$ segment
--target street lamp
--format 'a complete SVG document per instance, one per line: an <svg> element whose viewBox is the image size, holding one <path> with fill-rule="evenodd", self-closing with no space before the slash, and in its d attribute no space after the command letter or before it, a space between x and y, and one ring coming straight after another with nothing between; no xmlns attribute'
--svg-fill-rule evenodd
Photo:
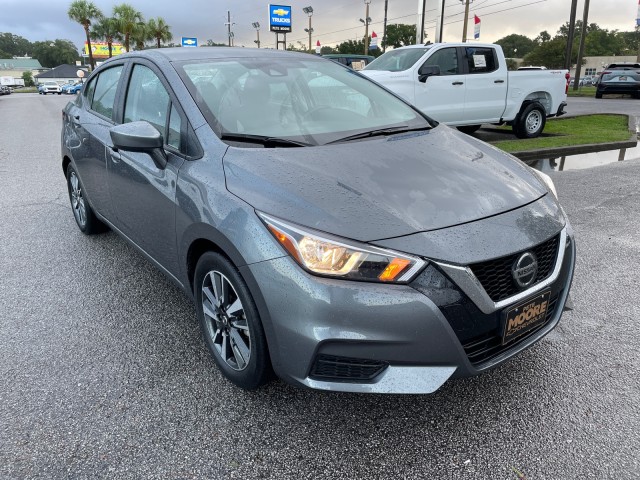
<svg viewBox="0 0 640 480"><path fill-rule="evenodd" d="M371 0L364 0L365 6L366 4L365 19L367 20L363 20L361 17L360 20L365 26L364 50L364 54L367 55L368 51L368 27L371 22L371 18L369 16L369 6L371 2Z"/></svg>
<svg viewBox="0 0 640 480"><path fill-rule="evenodd" d="M314 12L312 7L308 6L303 8L303 12L308 15L309 23L309 27L304 29L305 32L308 32L309 36L309 51L311 51L312 47L312 35L313 31L311 18Z"/></svg>
<svg viewBox="0 0 640 480"><path fill-rule="evenodd" d="M252 25L256 30L257 38L257 40L254 40L254 43L256 43L258 48L260 48L260 43L259 32L260 26L259 22L253 22Z"/></svg>

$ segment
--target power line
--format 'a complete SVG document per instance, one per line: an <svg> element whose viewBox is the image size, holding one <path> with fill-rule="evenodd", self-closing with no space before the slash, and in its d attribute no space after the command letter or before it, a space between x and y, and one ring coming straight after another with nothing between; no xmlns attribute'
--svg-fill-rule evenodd
<svg viewBox="0 0 640 480"><path fill-rule="evenodd" d="M517 5L512 7L490 12L483 13L483 16L489 16L541 3L548 1L546 0L535 0L521 5ZM359 26L356 26L330 32L314 35L317 37L315 38L358 29L363 27ZM490 8L506 3L511 3L513 0L501 0L501 1L484 6L480 8L475 8L474 11ZM408 17L413 17L417 14L413 13L411 14L405 15L388 19L388 22ZM462 11L445 16L445 19L453 18L464 14ZM458 20L447 22L443 25L450 25L462 22L463 18ZM306 40L306 37L301 37L296 39L292 39L290 43ZM350 38L338 40L330 42L337 44L350 40ZM426 20L426 23L436 23L436 19ZM371 22L371 24L382 24L382 21L377 21L375 22ZM273 44L267 44L268 47L275 46L274 42ZM437 9L427 10L428 11L434 11ZM485 0L484 4L489 0Z"/></svg>

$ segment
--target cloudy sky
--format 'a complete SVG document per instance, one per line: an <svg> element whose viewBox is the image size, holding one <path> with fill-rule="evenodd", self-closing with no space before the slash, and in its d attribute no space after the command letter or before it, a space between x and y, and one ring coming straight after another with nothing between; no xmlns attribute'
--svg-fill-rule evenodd
<svg viewBox="0 0 640 480"><path fill-rule="evenodd" d="M262 25L260 33L263 47L275 47L275 35L268 31L268 4L262 1L250 0L181 0L169 2L154 0L128 0L146 19L161 16L171 25L175 43L179 43L181 36L197 37L202 44L208 39L221 43L227 41L226 26L227 10L231 12L236 46L254 46L255 31L250 24L257 21ZM471 18L475 14L481 18L481 41L491 42L511 33L523 34L533 38L543 29L554 35L560 25L568 20L571 0L472 0L470 11ZM69 20L66 13L70 0L0 0L0 32L9 32L20 35L32 41L61 38L71 40L80 48L84 41L84 32L81 26ZM287 35L287 43L309 42L304 29L308 21L301 8L312 5L315 12L312 19L314 32L313 43L319 40L322 45L333 45L349 39L362 38L365 29L359 19L365 16L365 0L298 0L277 2L291 6L293 14L293 32ZM594 22L607 29L630 30L634 28L638 5L637 0L591 0L589 22ZM445 0L444 41L457 41L461 40L464 9L460 0ZM388 23L415 23L421 0L388 0ZM384 0L371 0L370 13L372 29L381 35L384 15ZM438 0L427 0L426 28L429 38L434 39ZM118 0L93 0L104 14L110 14ZM582 17L584 0L578 0L578 18Z"/></svg>

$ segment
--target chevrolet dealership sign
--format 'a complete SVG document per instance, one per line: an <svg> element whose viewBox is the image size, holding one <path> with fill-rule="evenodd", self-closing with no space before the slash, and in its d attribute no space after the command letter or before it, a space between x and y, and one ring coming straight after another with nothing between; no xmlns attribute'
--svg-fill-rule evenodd
<svg viewBox="0 0 640 480"><path fill-rule="evenodd" d="M292 32L291 21L291 6L275 5L269 5L269 19L270 31L282 33Z"/></svg>

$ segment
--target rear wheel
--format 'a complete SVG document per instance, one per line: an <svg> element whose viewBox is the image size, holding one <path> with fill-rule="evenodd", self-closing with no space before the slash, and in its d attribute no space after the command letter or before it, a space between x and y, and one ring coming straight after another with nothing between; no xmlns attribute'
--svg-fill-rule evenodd
<svg viewBox="0 0 640 480"><path fill-rule="evenodd" d="M597 91L596 90L595 97L597 99L601 99L602 97L602 93Z"/></svg>
<svg viewBox="0 0 640 480"><path fill-rule="evenodd" d="M543 130L546 123L546 112L543 106L537 102L530 103L523 108L513 124L513 131L518 138L535 138L539 136Z"/></svg>
<svg viewBox="0 0 640 480"><path fill-rule="evenodd" d="M255 389L267 382L270 375L270 367L265 336L257 309L247 286L237 269L226 257L214 252L207 252L201 256L197 264L194 277L194 285L197 311L204 339L216 363L224 376L237 386L249 390Z"/></svg>
<svg viewBox="0 0 640 480"><path fill-rule="evenodd" d="M458 126L457 129L462 132L466 134L471 134L477 131L481 126L482 125L466 125L464 126Z"/></svg>
<svg viewBox="0 0 640 480"><path fill-rule="evenodd" d="M73 214L79 229L84 233L88 235L99 233L107 229L105 226L95 215L92 209L86 199L86 195L75 170L71 164L67 168L67 181L69 196Z"/></svg>

